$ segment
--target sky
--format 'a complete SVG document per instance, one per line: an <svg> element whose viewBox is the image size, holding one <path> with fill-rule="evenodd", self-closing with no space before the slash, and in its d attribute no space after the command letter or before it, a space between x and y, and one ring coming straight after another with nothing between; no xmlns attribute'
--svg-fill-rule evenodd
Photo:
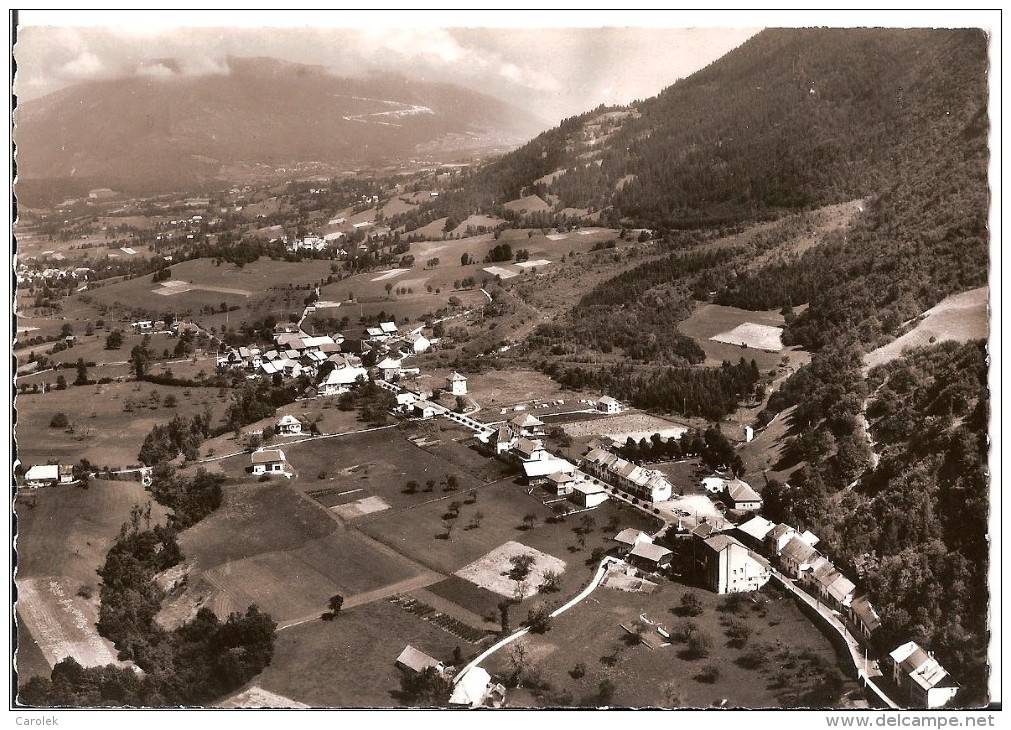
<svg viewBox="0 0 1011 730"><path fill-rule="evenodd" d="M161 14L140 16L126 12L80 15L22 10L15 54L18 70L14 88L20 100L29 100L77 83L135 75L171 75L228 74L227 56L265 56L324 66L337 75L357 76L375 72L392 72L429 81L454 83L491 95L527 109L550 124L603 104L623 104L656 95L664 88L719 58L758 32L759 27L633 27L637 17L626 15L629 28L597 22L595 27L551 27L544 18L515 13L509 16L424 15L409 23L384 15L327 15L319 13L251 16L247 13ZM666 15L668 25L680 16ZM574 26L581 18L567 16ZM657 18L642 16L640 22Z"/></svg>

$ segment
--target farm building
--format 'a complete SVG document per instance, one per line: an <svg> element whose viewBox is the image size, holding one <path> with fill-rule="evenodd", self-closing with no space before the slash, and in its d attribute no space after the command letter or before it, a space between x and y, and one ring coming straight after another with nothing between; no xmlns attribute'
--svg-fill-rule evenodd
<svg viewBox="0 0 1011 730"><path fill-rule="evenodd" d="M596 406L597 410L607 414L618 414L621 410L621 404L615 399L608 396L604 396L597 400Z"/></svg>
<svg viewBox="0 0 1011 730"><path fill-rule="evenodd" d="M638 542L632 548L627 557L629 562L641 568L654 571L662 569L670 565L673 555L672 551L649 542Z"/></svg>
<svg viewBox="0 0 1011 730"><path fill-rule="evenodd" d="M410 645L407 645L395 662L396 666L406 671L418 674L433 666L441 675L445 672L446 667L442 662L417 649Z"/></svg>
<svg viewBox="0 0 1011 730"><path fill-rule="evenodd" d="M447 387L452 395L467 395L467 378L455 371L447 378Z"/></svg>
<svg viewBox="0 0 1011 730"><path fill-rule="evenodd" d="M758 511L762 505L762 497L740 478L735 479L726 481L723 488L723 499L729 508L742 511Z"/></svg>
<svg viewBox="0 0 1011 730"><path fill-rule="evenodd" d="M290 414L286 414L277 421L275 428L276 433L283 436L301 434L302 430L302 423L298 418Z"/></svg>
<svg viewBox="0 0 1011 730"><path fill-rule="evenodd" d="M288 477L292 476L289 465L282 450L280 449L267 449L261 448L251 454L252 468L253 475L274 474L280 474Z"/></svg>
<svg viewBox="0 0 1011 730"><path fill-rule="evenodd" d="M613 538L615 542L619 543L623 548L629 550L641 543L652 543L653 539L649 534L633 528L626 528L620 532Z"/></svg>
<svg viewBox="0 0 1011 730"><path fill-rule="evenodd" d="M68 484L74 481L72 466L68 465L61 465L51 464L49 465L37 465L30 468L25 475L25 480L26 486L35 488L60 484Z"/></svg>
<svg viewBox="0 0 1011 730"><path fill-rule="evenodd" d="M584 481L574 483L569 498L582 508L587 509L598 506L607 500L608 496L604 487L598 484Z"/></svg>
<svg viewBox="0 0 1011 730"><path fill-rule="evenodd" d="M942 707L954 697L959 687L931 653L920 647L916 642L910 641L898 647L890 653L894 681L903 693L907 703L911 707L928 709Z"/></svg>
<svg viewBox="0 0 1011 730"><path fill-rule="evenodd" d="M757 590L766 584L771 577L771 568L767 562L747 549L743 544L726 535L715 535L701 541L700 549L696 552L701 582L710 590L719 594L747 592Z"/></svg>
<svg viewBox="0 0 1011 730"><path fill-rule="evenodd" d="M631 463L603 449L594 449L583 458L582 467L588 473L647 502L657 502L669 500L673 491L672 486L662 472L649 470Z"/></svg>

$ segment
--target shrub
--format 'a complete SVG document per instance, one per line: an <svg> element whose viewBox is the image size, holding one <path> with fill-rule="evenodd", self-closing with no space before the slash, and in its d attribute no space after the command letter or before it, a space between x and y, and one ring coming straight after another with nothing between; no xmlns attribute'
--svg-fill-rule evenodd
<svg viewBox="0 0 1011 730"><path fill-rule="evenodd" d="M64 428L68 427L70 423L68 418L65 413L60 412L53 416L49 424L50 428Z"/></svg>
<svg viewBox="0 0 1011 730"><path fill-rule="evenodd" d="M720 668L714 664L708 664L695 677L697 681L704 683L713 684L720 678Z"/></svg>
<svg viewBox="0 0 1011 730"><path fill-rule="evenodd" d="M679 614L690 616L697 616L702 614L704 610L702 602L694 592L690 591L686 591L681 597Z"/></svg>

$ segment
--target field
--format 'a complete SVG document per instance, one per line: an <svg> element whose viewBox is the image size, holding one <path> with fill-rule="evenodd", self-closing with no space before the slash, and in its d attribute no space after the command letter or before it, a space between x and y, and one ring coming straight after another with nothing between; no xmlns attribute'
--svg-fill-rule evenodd
<svg viewBox="0 0 1011 730"><path fill-rule="evenodd" d="M77 594L82 587L91 588L92 595L96 595L99 579L95 572L104 563L106 554L122 524L127 521L133 506L146 504L150 498L138 482L93 480L89 488L59 487L38 490L33 501L21 496L15 506L18 519L17 554L17 580L19 589L18 668L21 683L36 675L48 675L52 662L70 654L83 663L102 663L117 659L110 645L94 631L98 599L87 600ZM164 509L153 503L152 518L156 523L164 518Z"/></svg>
<svg viewBox="0 0 1011 730"><path fill-rule="evenodd" d="M633 412L625 413L592 420L585 420L572 423L567 423L562 426L566 433L575 438L583 438L593 436L605 436L623 444L629 436L638 441L644 438L649 439L655 432L666 438L678 438L689 429L685 426L647 413Z"/></svg>
<svg viewBox="0 0 1011 730"><path fill-rule="evenodd" d="M468 392L487 412L481 413L477 418L490 421L502 419L502 414L495 413L493 409L511 408L516 405L530 405L533 401L564 400L565 405L549 409L554 412L587 407L579 402L580 394L573 391L564 390L546 375L535 370L516 369L514 370L489 370L479 373L465 373L468 378ZM506 413L507 418L513 417Z"/></svg>
<svg viewBox="0 0 1011 730"><path fill-rule="evenodd" d="M564 561L514 541L509 541L457 571L456 575L469 581L480 587L506 597L521 595L526 598L536 594L547 572L558 574L564 572L566 565ZM518 586L515 582L508 577L512 558L523 555L533 557L529 578Z"/></svg>
<svg viewBox="0 0 1011 730"><path fill-rule="evenodd" d="M798 347L786 348L780 351L770 351L764 349L776 344L770 335L772 331L763 328L781 328L785 323L783 316L776 310L757 312L708 303L698 305L690 317L679 324L678 329L683 333L695 339L705 352L707 365L719 365L725 360L736 362L743 357L746 361L755 360L760 370L767 371L777 366L785 355L795 367L809 362L809 355ZM737 328L750 323L761 327L748 327L743 337L737 334L731 335ZM725 339L729 334L735 344L718 341L714 338ZM751 346L741 346L742 340Z"/></svg>
<svg viewBox="0 0 1011 730"><path fill-rule="evenodd" d="M975 339L987 339L989 335L988 287L982 287L949 297L927 311L910 331L891 342L867 354L864 359L865 371L888 362L900 356L903 351L910 348L927 346L932 343L952 340L963 342Z"/></svg>
<svg viewBox="0 0 1011 730"><path fill-rule="evenodd" d="M711 636L712 644L708 657L692 659L676 637L671 646L660 646L661 638L652 628L648 631L658 648L643 644L623 629L642 617L675 635L683 620L673 611L685 589L666 582L654 594L626 593L603 588L555 620L550 631L541 636L530 635L522 640L526 651L522 680L527 687L546 681L552 686L538 698L526 689L507 693L509 706L596 706L603 703L619 707L676 706L703 708L725 702L727 707L776 707L821 706L819 674L834 673L838 662L830 642L802 615L790 598L770 590L759 593L759 604L746 599L735 617L751 627L751 635L742 644L727 639L726 624L735 615L727 610L727 599L701 590L694 590L705 606L703 614L691 620L699 630ZM513 673L508 647L491 656L482 665L496 676L505 677ZM605 680L613 686L613 696L602 701L598 687ZM717 676L712 682L700 677L705 667L715 667ZM842 679L842 691L859 691L853 680ZM574 669L579 663L585 668L581 677Z"/></svg>
<svg viewBox="0 0 1011 730"><path fill-rule="evenodd" d="M227 398L220 397L217 388L184 388L131 381L89 386L71 386L62 391L50 390L44 394L22 395L17 398L18 420L17 428L18 458L25 464L45 463L49 459L59 459L61 463L74 463L84 457L94 464L114 468L137 463L137 456L145 437L154 426L166 423L176 415L190 417L209 407L212 413L212 423L216 426L227 405ZM74 431L48 427L52 417L61 411L69 417ZM178 405L170 408L163 403L168 395L175 397ZM49 372L47 380L55 381L53 374ZM71 370L69 380L74 380Z"/></svg>
<svg viewBox="0 0 1011 730"><path fill-rule="evenodd" d="M190 571L192 587L175 597L171 615L178 618L199 605L208 604L221 611L241 610L255 602L280 623L319 617L331 595L340 594L351 602L357 596L418 577L421 572L415 565L345 526L326 509L280 481L228 486L223 507L179 537Z"/></svg>
<svg viewBox="0 0 1011 730"><path fill-rule="evenodd" d="M717 342L772 352L780 352L783 348L781 327L775 327L748 322L737 326L730 330L713 336L709 339Z"/></svg>
<svg viewBox="0 0 1011 730"><path fill-rule="evenodd" d="M466 651L470 645L402 608L385 601L378 601L369 605L343 610L334 622L313 621L279 631L273 661L253 682L264 689L315 707L391 707L399 705L400 673L394 662L406 645L410 644L436 658L449 662L456 645Z"/></svg>

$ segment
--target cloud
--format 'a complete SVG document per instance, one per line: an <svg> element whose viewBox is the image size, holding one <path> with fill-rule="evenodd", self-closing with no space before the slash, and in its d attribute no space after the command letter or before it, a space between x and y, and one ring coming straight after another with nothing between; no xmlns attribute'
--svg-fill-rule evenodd
<svg viewBox="0 0 1011 730"><path fill-rule="evenodd" d="M97 55L89 51L84 51L75 58L59 67L58 71L62 75L77 78L92 78L104 74L107 69Z"/></svg>

